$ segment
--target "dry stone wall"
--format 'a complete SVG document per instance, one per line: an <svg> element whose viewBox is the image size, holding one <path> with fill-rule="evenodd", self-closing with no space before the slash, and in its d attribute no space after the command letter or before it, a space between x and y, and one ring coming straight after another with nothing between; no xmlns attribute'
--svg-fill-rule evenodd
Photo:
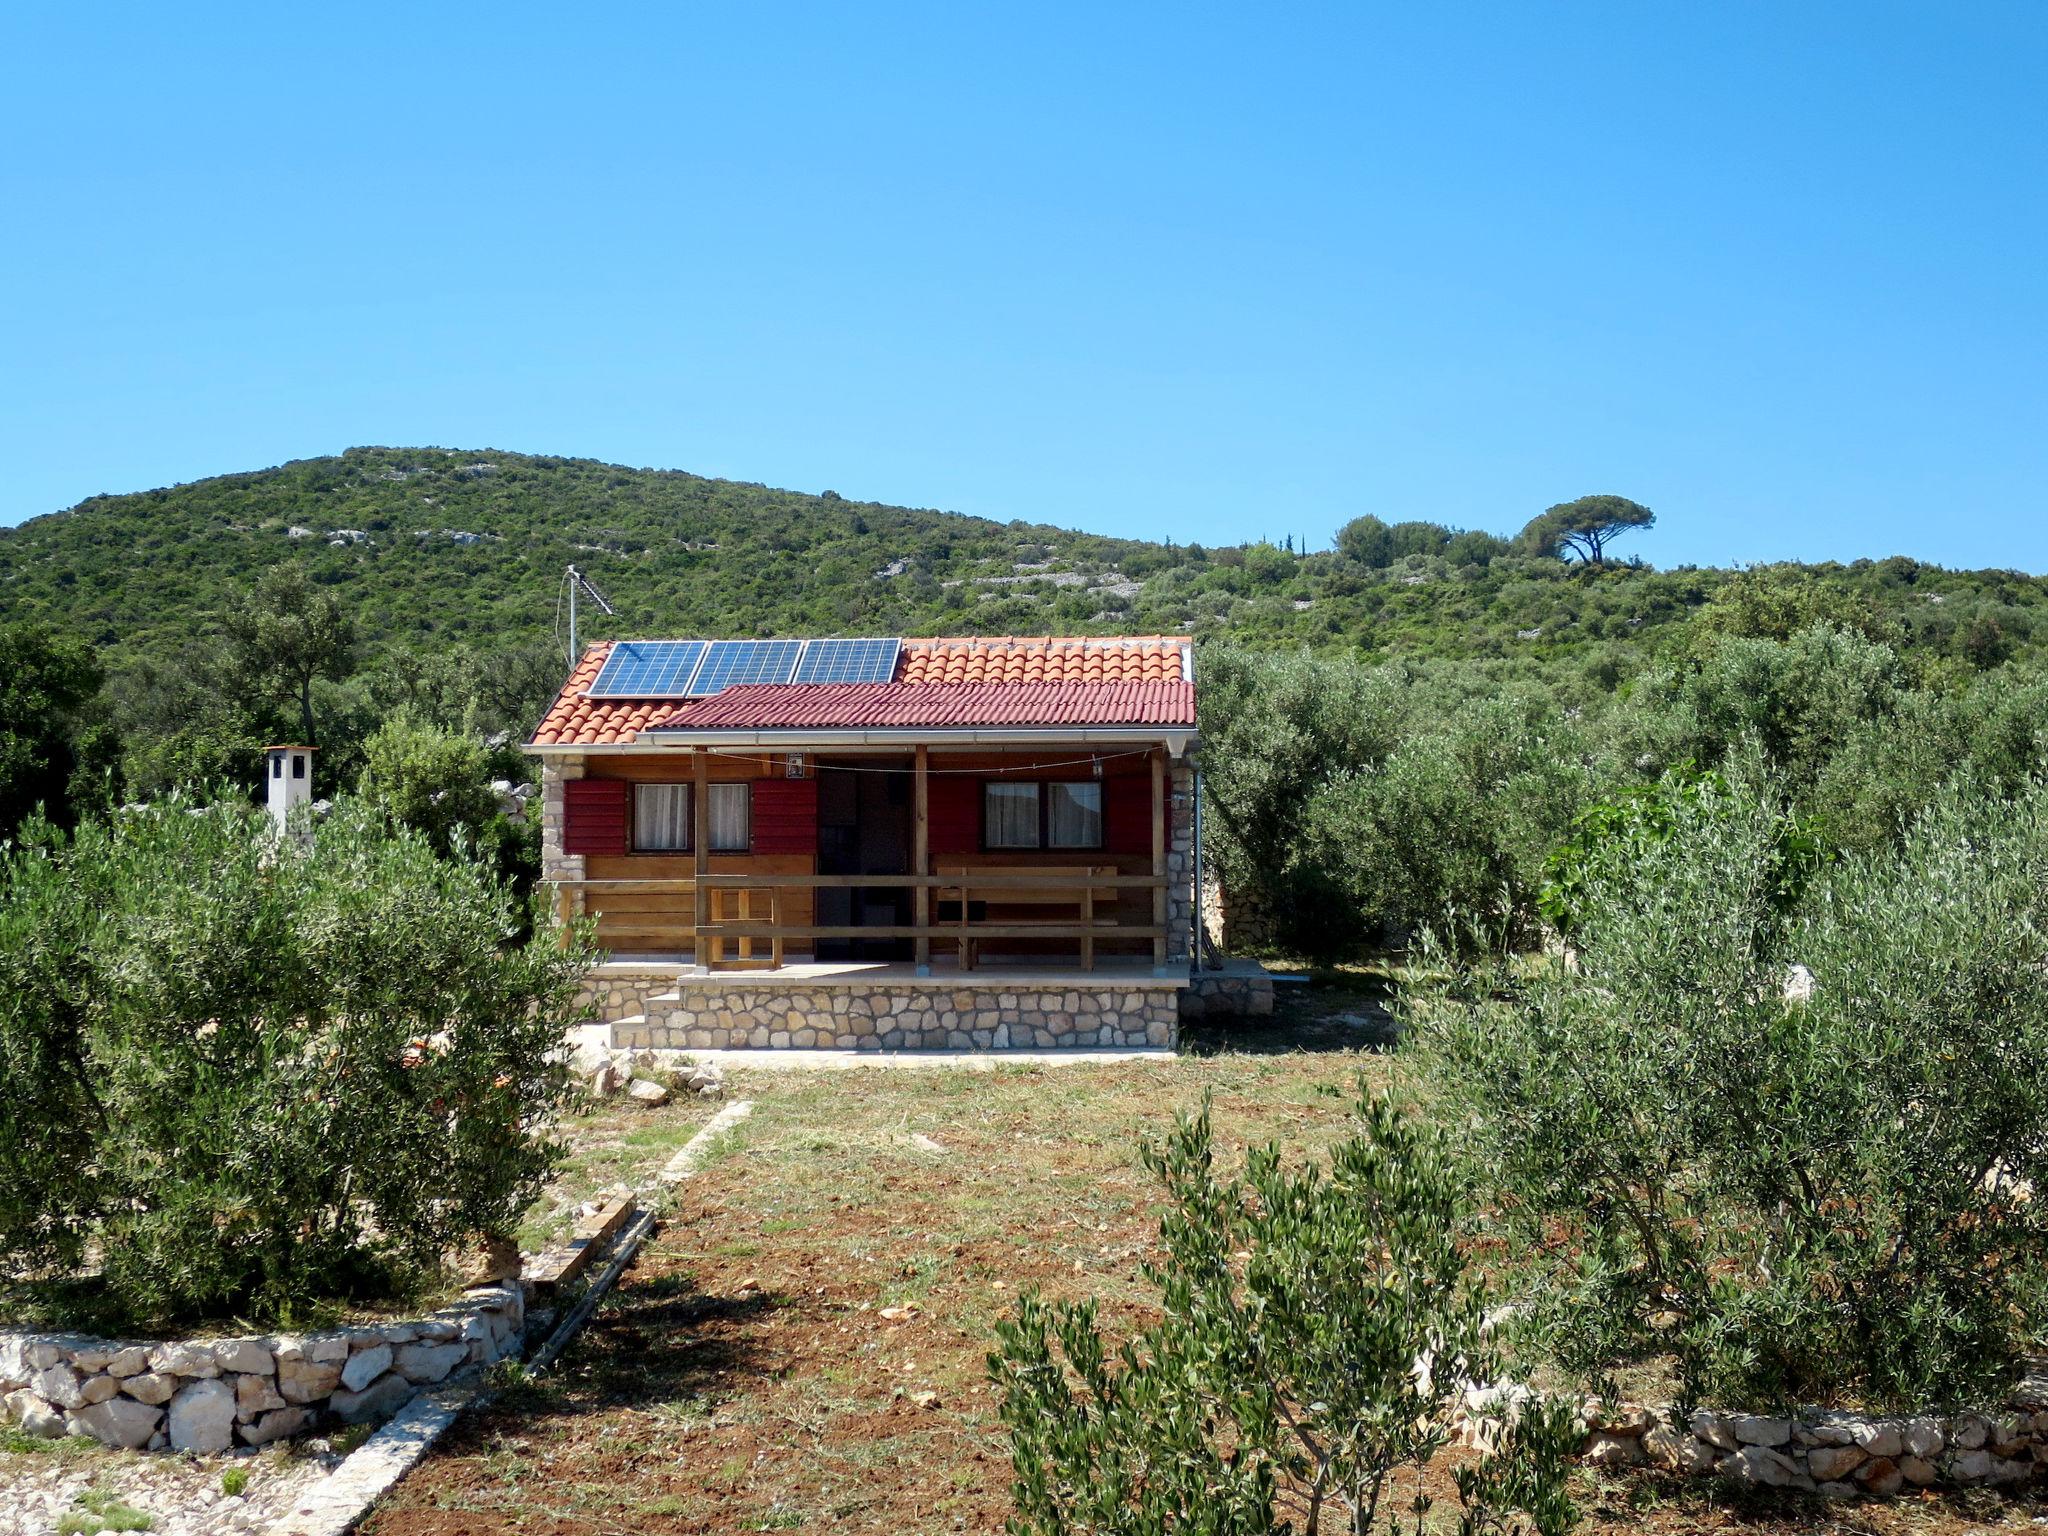
<svg viewBox="0 0 2048 1536"><path fill-rule="evenodd" d="M886 983L816 986L770 981L757 986L683 980L669 997L650 1002L644 1019L615 1022L611 1036L614 1047L670 1049L815 1048L863 1050L930 1049L966 1050L1172 1047L1177 1039L1179 985L1033 988Z"/></svg>
<svg viewBox="0 0 2048 1536"><path fill-rule="evenodd" d="M167 1342L123 1342L70 1334L0 1331L0 1411L26 1433L41 1436L84 1435L116 1447L214 1454L294 1436L327 1421L382 1422L418 1390L465 1369L518 1353L524 1322L524 1290L517 1281L472 1289L459 1303L417 1320L312 1333Z"/></svg>

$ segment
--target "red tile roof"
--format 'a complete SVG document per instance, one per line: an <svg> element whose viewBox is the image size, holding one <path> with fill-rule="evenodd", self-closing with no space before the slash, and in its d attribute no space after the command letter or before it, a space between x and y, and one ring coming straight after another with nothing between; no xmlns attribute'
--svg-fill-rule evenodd
<svg viewBox="0 0 2048 1536"><path fill-rule="evenodd" d="M1176 637L1047 637L906 638L891 684L754 685L683 705L672 699L596 698L588 695L610 653L612 641L595 642L586 649L532 736L534 746L610 746L628 744L657 722L726 720L703 713L730 699L729 711L791 709L798 701L743 704L734 696L748 694L803 695L806 710L835 710L845 729L871 725L1193 724L1192 687L1183 682L1188 640ZM869 694L872 708L908 713L891 719L851 719L852 694ZM980 698L911 703L908 688L922 693L971 691ZM967 720L956 715L1006 711L1000 718ZM1000 697L1020 690L1039 690L1035 699ZM1048 712L1045 718L1025 717L1031 709ZM1155 711L1132 718L1132 710ZM824 724L807 716L801 724Z"/></svg>
<svg viewBox="0 0 2048 1536"><path fill-rule="evenodd" d="M1146 725L1191 727L1196 722L1193 684L1176 682L1044 682L963 684L925 683L753 685L735 687L680 710L672 720L656 723L651 729L804 729L1022 727Z"/></svg>

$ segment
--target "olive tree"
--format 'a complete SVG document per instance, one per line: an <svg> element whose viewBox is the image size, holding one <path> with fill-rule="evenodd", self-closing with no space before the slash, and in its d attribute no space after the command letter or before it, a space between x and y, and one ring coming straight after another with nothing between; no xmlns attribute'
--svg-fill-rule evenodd
<svg viewBox="0 0 2048 1536"><path fill-rule="evenodd" d="M1595 1376L1633 1360L1668 1358L1689 1397L1749 1407L1846 1398L1884 1407L1991 1399L2041 1322L2048 1220L2036 1195L2048 1173L2048 792L2036 784L2010 800L1955 787L1941 793L1893 845L1828 860L1772 797L1705 779L1608 819L1618 843L1606 853L1585 844L1602 822L1588 820L1559 909L1569 915L1574 950L1544 962L1443 970L1407 994L1429 1067L1531 1270L1532 1295L1563 1359Z"/></svg>
<svg viewBox="0 0 2048 1536"><path fill-rule="evenodd" d="M1433 1529L1422 1473L1449 1441L1449 1415L1471 1381L1494 1382L1502 1368L1485 1286L1460 1244L1467 1213L1438 1131L1405 1117L1383 1099L1360 1098L1354 1133L1335 1148L1327 1165L1288 1165L1273 1145L1252 1151L1241 1177L1217 1174L1208 1105L1142 1156L1166 1190L1162 1259L1146 1273L1161 1292L1162 1318L1118 1344L1104 1336L1093 1304L1048 1304L1029 1294L999 1330L990 1364L1013 1445L1015 1532L1046 1536L1317 1532L1329 1515L1353 1533ZM1564 1531L1573 1523L1563 1459L1577 1432L1564 1409L1532 1403L1500 1433L1495 1455L1455 1469L1460 1531Z"/></svg>
<svg viewBox="0 0 2048 1536"><path fill-rule="evenodd" d="M510 890L473 859L439 857L423 836L347 801L305 843L275 835L265 815L229 798L201 808L174 798L63 834L43 826L0 862L0 1204L0 1268L28 1313L97 1326L149 1326L196 1315L282 1320L343 1298L390 1295L431 1276L449 1248L510 1233L555 1161L549 1117L568 1089L559 1051L585 956L573 946L510 943L524 916Z"/></svg>

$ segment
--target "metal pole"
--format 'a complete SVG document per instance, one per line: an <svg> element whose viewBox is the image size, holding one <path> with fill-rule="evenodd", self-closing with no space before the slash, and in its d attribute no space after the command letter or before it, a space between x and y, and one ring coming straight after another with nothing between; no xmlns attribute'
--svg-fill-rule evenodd
<svg viewBox="0 0 2048 1536"><path fill-rule="evenodd" d="M569 587L568 630L569 638L569 664L573 669L579 657L577 626L577 603L580 574L572 563L566 571Z"/></svg>

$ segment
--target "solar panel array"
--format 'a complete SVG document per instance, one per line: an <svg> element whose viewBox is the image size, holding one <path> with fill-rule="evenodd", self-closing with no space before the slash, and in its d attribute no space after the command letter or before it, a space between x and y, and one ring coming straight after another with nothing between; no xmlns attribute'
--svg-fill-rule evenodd
<svg viewBox="0 0 2048 1536"><path fill-rule="evenodd" d="M886 682L893 678L901 642L897 638L883 639L816 639L808 641L792 678L795 683L855 683Z"/></svg>
<svg viewBox="0 0 2048 1536"><path fill-rule="evenodd" d="M896 639L823 639L819 640L617 641L589 692L591 696L651 698L708 696L743 684L887 682L893 677L901 642Z"/></svg>

